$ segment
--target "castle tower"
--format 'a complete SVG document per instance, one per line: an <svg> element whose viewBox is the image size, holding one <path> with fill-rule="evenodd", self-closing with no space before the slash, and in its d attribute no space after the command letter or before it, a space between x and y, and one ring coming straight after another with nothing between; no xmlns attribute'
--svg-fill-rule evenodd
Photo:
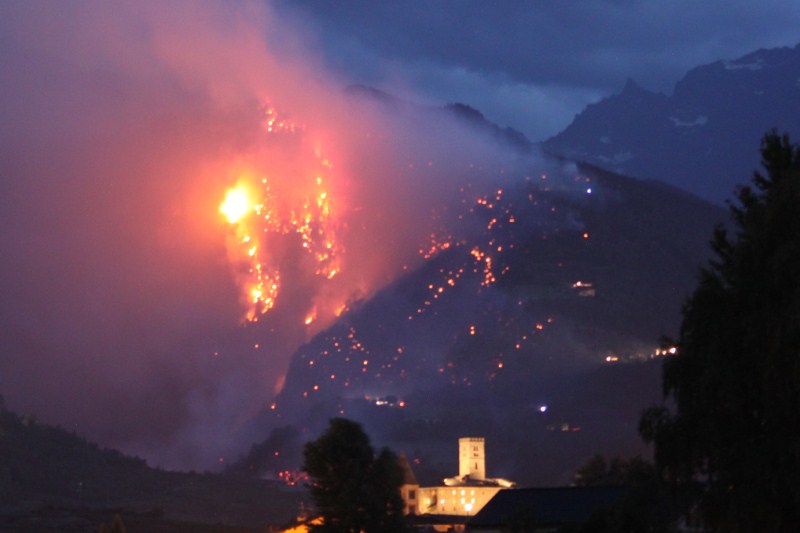
<svg viewBox="0 0 800 533"><path fill-rule="evenodd" d="M466 437L459 439L459 477L463 478L468 475L470 479L477 480L482 480L486 479L484 438Z"/></svg>

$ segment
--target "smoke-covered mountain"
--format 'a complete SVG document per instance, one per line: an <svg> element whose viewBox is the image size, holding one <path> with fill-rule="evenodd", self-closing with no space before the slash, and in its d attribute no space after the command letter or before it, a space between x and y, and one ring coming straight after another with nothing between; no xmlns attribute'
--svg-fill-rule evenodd
<svg viewBox="0 0 800 533"><path fill-rule="evenodd" d="M458 102L449 104L443 107L435 106L424 107L420 105L402 100L395 96L375 88L362 85L351 85L344 90L349 96L374 103L378 103L393 111L400 109L410 110L414 112L424 112L431 115L448 116L454 117L470 128L483 133L493 140L503 144L522 153L531 153L534 149L534 144L521 132L510 127L501 127L489 120L478 110L468 105Z"/></svg>
<svg viewBox="0 0 800 533"><path fill-rule="evenodd" d="M562 159L537 157L518 133L495 126L470 107L454 105L435 112L462 119L491 142L511 146L509 161L496 169L467 164L459 188L443 199L437 214L438 228L421 248L422 263L367 300L351 304L336 322L296 352L280 395L249 428L251 438L262 441L231 472L255 473L295 482L303 443L315 437L331 416L345 416L362 422L376 443L407 453L422 483L433 483L456 472L456 438L468 435L487 437L490 475L514 479L527 486L568 482L576 467L598 451L626 455L644 451L635 429L640 411L660 397L659 360L652 360L662 334L675 334L682 303L695 284L697 269L707 255L710 229L726 215L721 209L673 188L653 182L642 182ZM77 464L56 481L83 488L76 498L146 510L161 489L191 494L199 484L222 482L189 475L168 480L134 462L58 434L75 452L32 473L12 467L27 461L26 449L48 458L57 454L39 451L49 437L15 423L12 429L31 441L3 455L21 457L5 464L2 490L21 494L18 483L36 484L50 472ZM52 480L31 492L34 498L51 499ZM146 491L139 501L124 490Z"/></svg>
<svg viewBox="0 0 800 533"><path fill-rule="evenodd" d="M530 484L565 483L577 466L594 453L634 454L644 452L635 429L640 411L660 398L659 361L653 361L662 334L675 334L682 304L694 286L699 266L707 256L707 241L714 225L724 219L724 211L683 192L652 182L643 182L564 160L529 159L506 169L500 185L469 183L460 189L461 201L439 213L441 228L420 251L426 262L368 300L352 307L333 325L295 353L281 394L258 422L259 428L278 428L296 444L315 437L331 416L343 416L361 421L374 439L412 457L418 476L429 483L456 472L456 438L469 435L487 437L490 473ZM262 473L281 471L299 463L299 454L287 458L288 445L273 433L272 444L255 447L242 464Z"/></svg>
<svg viewBox="0 0 800 533"><path fill-rule="evenodd" d="M589 162L605 169L640 178L661 180L718 203L730 196L736 185L746 182L759 162L759 142L764 133L773 128L797 138L800 132L800 46L757 51L732 61L719 61L690 70L676 85L671 96L650 92L629 81L622 92L589 106L577 116L569 127L543 144L546 150L575 159Z"/></svg>

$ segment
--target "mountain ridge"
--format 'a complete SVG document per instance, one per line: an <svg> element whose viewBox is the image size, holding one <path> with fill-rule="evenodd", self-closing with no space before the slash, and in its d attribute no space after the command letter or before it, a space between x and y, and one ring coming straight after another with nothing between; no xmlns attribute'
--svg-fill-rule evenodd
<svg viewBox="0 0 800 533"><path fill-rule="evenodd" d="M675 85L671 96L650 92L629 80L621 92L586 107L566 129L541 144L546 151L594 164L605 169L643 179L655 179L672 184L719 204L731 196L736 187L748 181L751 171L759 164L758 145L763 134L775 128L796 137L800 134L800 115L791 111L800 109L800 44L793 47L761 49L729 61L717 61L691 69Z"/></svg>

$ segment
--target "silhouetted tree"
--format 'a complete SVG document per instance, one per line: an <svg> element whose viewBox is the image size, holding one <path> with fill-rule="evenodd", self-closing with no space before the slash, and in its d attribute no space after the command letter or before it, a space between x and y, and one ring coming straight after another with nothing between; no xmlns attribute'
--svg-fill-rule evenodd
<svg viewBox="0 0 800 533"><path fill-rule="evenodd" d="M324 524L312 526L313 531L360 533L398 532L406 530L403 513L404 505L399 491L403 478L396 454L384 448L376 457L368 437L359 424L342 418L333 418L327 430L317 440L306 444L304 450L304 469L311 479L311 493Z"/></svg>
<svg viewBox="0 0 800 533"><path fill-rule="evenodd" d="M644 462L641 458L637 457L630 460L626 460L622 458L616 457L609 460L602 454L596 454L578 469L574 477L574 484L577 486L622 486L627 484L628 472L637 465Z"/></svg>
<svg viewBox="0 0 800 533"><path fill-rule="evenodd" d="M678 354L665 362L663 373L664 395L674 402L674 414L666 407L653 407L644 414L639 427L644 439L654 443L656 463L681 495L696 496L705 525L713 531L742 532L800 531L800 332L800 149L790 143L789 138L772 132L763 137L761 152L765 174L755 173L752 187L742 187L737 193L738 205L731 205L734 233L732 237L721 227L715 231L711 244L715 257L701 273L699 285L685 306L678 344Z"/></svg>

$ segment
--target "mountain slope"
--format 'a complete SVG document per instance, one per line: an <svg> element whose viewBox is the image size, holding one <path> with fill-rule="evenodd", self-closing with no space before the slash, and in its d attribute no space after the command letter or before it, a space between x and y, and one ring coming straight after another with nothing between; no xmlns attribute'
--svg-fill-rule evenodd
<svg viewBox="0 0 800 533"><path fill-rule="evenodd" d="M760 50L731 61L719 61L692 69L677 83L671 96L652 93L629 81L622 92L589 106L562 132L542 144L547 151L594 164L609 170L640 178L660 180L692 192L717 203L730 197L736 185L747 182L759 162L759 142L764 133L773 128L796 137L800 134L800 55L800 44L792 48Z"/></svg>
<svg viewBox="0 0 800 533"><path fill-rule="evenodd" d="M346 416L363 422L372 436L415 459L419 476L432 482L455 471L455 439L466 435L487 436L492 474L538 485L567 482L575 467L595 452L642 453L635 427L641 410L660 397L659 362L650 360L662 334L675 334L682 303L693 287L699 267L708 255L707 241L715 224L725 219L724 211L678 190L655 183L646 183L560 159L522 165L499 186L483 188L473 182L462 188L463 199L442 215L442 229L422 252L427 258L421 266L351 311L295 353L283 390L259 423L265 428L295 424L300 434L312 438L331 416ZM608 364L606 358L629 363Z"/></svg>

